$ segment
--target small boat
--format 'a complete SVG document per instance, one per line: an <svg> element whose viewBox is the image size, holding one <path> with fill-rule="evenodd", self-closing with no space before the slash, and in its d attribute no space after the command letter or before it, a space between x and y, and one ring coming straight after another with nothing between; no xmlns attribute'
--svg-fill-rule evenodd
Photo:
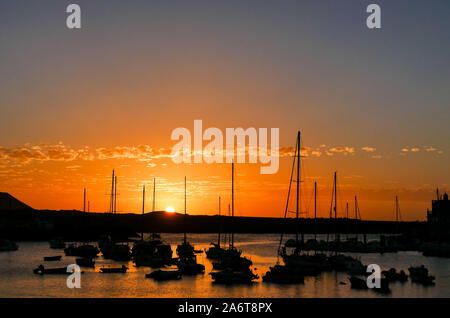
<svg viewBox="0 0 450 318"><path fill-rule="evenodd" d="M188 242L183 242L183 243L178 245L176 251L176 252L179 257L189 257L193 255L194 253L194 247Z"/></svg>
<svg viewBox="0 0 450 318"><path fill-rule="evenodd" d="M122 267L101 267L100 270L103 273L126 273L128 269L125 265L120 266Z"/></svg>
<svg viewBox="0 0 450 318"><path fill-rule="evenodd" d="M67 247L64 250L66 256L70 256L89 257L96 257L99 253L100 252L98 248L92 245L85 244L78 246L74 246L76 245L72 244Z"/></svg>
<svg viewBox="0 0 450 318"><path fill-rule="evenodd" d="M47 274L63 274L68 275L72 273L67 271L67 267L57 268L46 268L42 265L40 265L35 269L32 271L36 274L42 275Z"/></svg>
<svg viewBox="0 0 450 318"><path fill-rule="evenodd" d="M184 195L185 193L184 200L185 204L184 217L184 238L182 243L177 246L176 251L176 252L180 259L188 258L189 259L195 257L195 253L201 253L204 251L200 250L196 250L193 245L188 242L187 239L186 225L187 211L186 207L187 205L187 184L186 177L185 175L184 182Z"/></svg>
<svg viewBox="0 0 450 318"><path fill-rule="evenodd" d="M415 277L411 279L412 281L412 282L426 286L430 286L435 285L435 281L434 283L435 277L430 275L431 276L419 277Z"/></svg>
<svg viewBox="0 0 450 318"><path fill-rule="evenodd" d="M221 271L215 272L211 272L210 274L215 283L226 284L251 284L254 280L259 278L259 276L253 273L249 270L248 272L244 272L234 271L230 269L226 269Z"/></svg>
<svg viewBox="0 0 450 318"><path fill-rule="evenodd" d="M132 256L129 246L124 244L119 244L111 243L101 248L101 251L105 259L110 259L118 261L126 261L131 260Z"/></svg>
<svg viewBox="0 0 450 318"><path fill-rule="evenodd" d="M395 268L390 268L390 269L386 271L382 271L382 273L386 279L390 281L391 282L397 282L395 281L402 282L406 282L408 279L408 275L402 270L399 272L397 272Z"/></svg>
<svg viewBox="0 0 450 318"><path fill-rule="evenodd" d="M182 273L178 270L157 270L145 275L146 278L150 278L154 279L158 281L173 280L177 280L181 279L182 275Z"/></svg>
<svg viewBox="0 0 450 318"><path fill-rule="evenodd" d="M3 252L14 251L18 250L18 245L15 243L11 241L4 239L0 239L0 252Z"/></svg>
<svg viewBox="0 0 450 318"><path fill-rule="evenodd" d="M416 267L412 267L412 266L408 269L410 274L411 278L415 277L419 277L428 276L428 269L423 265Z"/></svg>
<svg viewBox="0 0 450 318"><path fill-rule="evenodd" d="M196 260L196 256L194 255L195 256L181 258L175 263L182 274L189 275L193 275L197 274L204 273L206 267L202 264L198 264Z"/></svg>
<svg viewBox="0 0 450 318"><path fill-rule="evenodd" d="M418 267L411 267L408 269L410 274L411 280L412 282L424 285L425 286L430 286L435 284L434 279L435 281L435 277L428 274L429 273L427 268L423 265L422 265Z"/></svg>
<svg viewBox="0 0 450 318"><path fill-rule="evenodd" d="M66 248L66 245L63 239L59 238L57 238L49 241L50 248L55 249L62 249Z"/></svg>
<svg viewBox="0 0 450 318"><path fill-rule="evenodd" d="M95 261L91 258L77 258L76 260L76 264L81 267L88 267L95 268Z"/></svg>
<svg viewBox="0 0 450 318"><path fill-rule="evenodd" d="M370 288L367 285L367 281L358 277L354 276L353 276L349 278L349 280L351 284L351 288L353 289L366 290ZM370 289L376 292L383 293L390 293L389 282L389 280L385 278L381 278L380 283L380 287L378 288L375 287Z"/></svg>
<svg viewBox="0 0 450 318"><path fill-rule="evenodd" d="M212 246L207 250L206 251L206 255L208 259L219 260L225 257L238 257L241 255L241 251L238 250L234 248L235 249L228 249L222 248L219 244L213 243L211 243Z"/></svg>
<svg viewBox="0 0 450 318"><path fill-rule="evenodd" d="M62 257L63 256L58 255L60 256L48 256L44 257L44 261L60 261Z"/></svg>
<svg viewBox="0 0 450 318"><path fill-rule="evenodd" d="M365 266L357 259L350 256L345 255L341 254L340 254L329 257L329 261L333 269L337 271L344 271L351 275L365 275L366 273L366 266Z"/></svg>
<svg viewBox="0 0 450 318"><path fill-rule="evenodd" d="M281 255L285 264L289 267L295 268L296 272L300 273L304 276L315 276L321 273L321 272L331 270L332 265L328 258L323 254L311 255L293 252L292 254L287 254L283 248Z"/></svg>
<svg viewBox="0 0 450 318"><path fill-rule="evenodd" d="M304 276L297 272L292 268L286 266L280 265L276 265L271 267L262 278L263 282L267 282L281 284L293 284L304 283Z"/></svg>
<svg viewBox="0 0 450 318"><path fill-rule="evenodd" d="M365 279L362 279L358 277L354 276L353 276L349 278L349 279L351 286L352 289L368 289L367 283Z"/></svg>
<svg viewBox="0 0 450 318"><path fill-rule="evenodd" d="M213 269L218 270L227 269L225 268L230 268L237 271L247 271L249 267L253 265L252 261L246 257L233 255L234 256L225 255L217 262L213 262Z"/></svg>
<svg viewBox="0 0 450 318"><path fill-rule="evenodd" d="M165 244L159 240L153 240L151 241L139 241L135 243L132 252L135 264L138 268L140 266L161 267L165 265L170 265L173 263L171 246L169 244Z"/></svg>

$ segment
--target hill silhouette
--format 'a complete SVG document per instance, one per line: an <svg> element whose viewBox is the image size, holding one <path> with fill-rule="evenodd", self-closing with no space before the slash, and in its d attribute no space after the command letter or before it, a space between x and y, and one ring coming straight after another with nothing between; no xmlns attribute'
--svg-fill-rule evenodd
<svg viewBox="0 0 450 318"><path fill-rule="evenodd" d="M32 208L21 201L17 199L8 193L4 192L0 192L0 211L6 211L17 210L26 209L30 209Z"/></svg>
<svg viewBox="0 0 450 318"><path fill-rule="evenodd" d="M422 235L426 229L426 222L403 222L399 223L387 221L366 221L350 219L314 219L302 218L298 220L292 218L288 219L269 217L235 217L212 215L186 215L179 213L170 213L163 211L159 211L142 214L124 213L119 214L86 212L74 210L35 210L6 193L1 193L3 208L0 214L0 231L2 237L17 240L46 240L56 237L63 237L68 240L98 239L103 234L113 235L118 239L124 239L142 232L149 233L153 232L166 233L181 233L185 231L192 233L217 233L220 224L222 232L249 233L295 233L297 229L302 233L390 233L399 232L415 235Z"/></svg>

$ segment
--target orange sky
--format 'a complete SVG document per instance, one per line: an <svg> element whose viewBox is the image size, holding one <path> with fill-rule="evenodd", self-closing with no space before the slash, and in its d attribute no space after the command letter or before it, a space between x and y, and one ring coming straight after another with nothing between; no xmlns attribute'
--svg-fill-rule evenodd
<svg viewBox="0 0 450 318"><path fill-rule="evenodd" d="M147 211L151 210L151 182L157 177L157 210L171 206L183 211L183 178L188 177L188 213L217 213L218 196L222 196L224 211L230 197L230 164L175 165L168 156L175 142L170 139L172 130L180 126L193 130L193 120L202 119L204 128L280 128L280 147L294 147L297 131L302 130L304 153L302 208L312 215L312 187L315 179L319 186L319 216L329 216L333 171L338 170L339 199L338 214L344 216L345 203L357 195L363 219L391 220L394 216L394 198L398 194L403 220L424 220L437 186L448 192L450 176L449 161L450 138L449 73L448 62L450 21L441 15L447 8L443 2L431 6L415 2L416 10L405 10L401 4L389 0L382 4L386 13L381 30L368 30L364 23L366 11L363 4L329 1L324 12L322 2L268 2L234 1L199 3L195 1L177 3L144 1L139 3L90 1L80 3L84 19L81 30L68 30L65 25L65 4L40 3L38 9L28 2L12 1L2 5L0 73L0 191L8 192L37 209L82 209L84 186L93 211L108 211L111 172L114 168L118 176L118 211L123 212L141 212L141 186L147 185ZM236 214L250 216L283 216L292 159L285 154L280 157L280 170L274 175L260 175L258 165L236 165Z"/></svg>
<svg viewBox="0 0 450 318"><path fill-rule="evenodd" d="M83 197L83 187L87 187L87 195L92 211L105 212L109 209L109 194L111 190L111 173L114 168L118 179L118 212L140 213L142 205L142 185L146 185L146 212L151 211L152 205L153 178L156 177L156 208L161 211L171 205L178 211L184 211L184 176L187 175L188 212L194 214L216 214L218 207L218 197L222 196L222 212L226 211L231 195L231 164L174 164L170 157L170 149L154 149L149 146L125 146L109 148L85 148L75 149L63 144L27 145L13 149L1 148L6 164L1 166L0 189L9 192L30 205L40 209L82 209ZM426 210L434 196L435 187L431 184L405 187L395 179L400 176L414 185L414 180L427 178L426 174L420 172L420 159L417 164L417 176L409 175L410 168L405 169L404 165L420 158L432 162L441 156L425 149L413 152L399 151L394 154L381 156L375 148L331 147L323 145L312 147L305 145L302 163L302 209L309 217L313 216L313 182L318 181L318 217L328 217L330 208L333 169L338 168L338 215L345 216L346 201L349 201L349 215L353 216L353 198L357 194L362 217L366 219L391 220L394 216L394 198L398 193L403 220L425 219ZM260 175L260 164L236 164L236 214L244 216L283 216L292 161L291 156L280 151L280 170L274 175ZM391 173L385 170L387 160L392 168Z"/></svg>

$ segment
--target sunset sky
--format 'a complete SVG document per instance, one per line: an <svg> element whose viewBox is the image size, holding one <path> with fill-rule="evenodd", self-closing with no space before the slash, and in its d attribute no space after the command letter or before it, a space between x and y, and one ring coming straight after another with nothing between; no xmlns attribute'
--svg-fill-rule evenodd
<svg viewBox="0 0 450 318"><path fill-rule="evenodd" d="M443 191L450 191L449 153L450 149L450 13L448 1L86 1L36 1L0 0L0 192L8 192L37 209L83 209L83 187L87 190L92 212L108 211L112 168L118 175L118 212L140 213L142 204L142 185L147 186L146 211L151 211L152 179L156 178L158 211L172 205L178 212L184 209L184 175L188 178L188 214L216 214L220 195L223 212L231 196L231 164L174 164L170 158L172 130L180 126L193 130L194 119L202 119L204 128L280 128L280 170L274 175L260 175L260 164L237 164L236 169L236 215L283 217L292 161L290 153L295 145L297 131L301 129L303 146L302 209L313 216L312 182L318 181L319 217L329 217L333 172L338 171L339 200L338 215L344 217L346 200L353 207L353 197L357 195L363 219L390 220L394 218L394 195L399 196L403 220L424 220L437 186ZM66 5L78 3L82 11L82 29L70 31L66 26ZM378 3L382 10L382 29L369 31L366 25L368 3Z"/></svg>

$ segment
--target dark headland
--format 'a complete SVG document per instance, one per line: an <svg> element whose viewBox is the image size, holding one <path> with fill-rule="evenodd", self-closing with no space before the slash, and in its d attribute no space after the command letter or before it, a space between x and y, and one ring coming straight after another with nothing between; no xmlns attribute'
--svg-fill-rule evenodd
<svg viewBox="0 0 450 318"><path fill-rule="evenodd" d="M125 239L138 233L182 233L185 225L188 233L217 233L220 225L221 232L248 233L299 233L319 234L324 233L368 233L400 233L425 239L427 235L427 222L410 222L370 221L340 218L336 219L319 218L315 219L307 218L302 218L298 221L292 218L287 219L267 217L234 217L211 215L185 215L177 213L169 213L161 211L142 214L126 213L115 214L107 213L91 213L73 210L36 210L19 201L8 194L0 193L0 237L18 241L35 240L46 240L56 237L63 237L68 240L97 239L102 235L107 234Z"/></svg>

